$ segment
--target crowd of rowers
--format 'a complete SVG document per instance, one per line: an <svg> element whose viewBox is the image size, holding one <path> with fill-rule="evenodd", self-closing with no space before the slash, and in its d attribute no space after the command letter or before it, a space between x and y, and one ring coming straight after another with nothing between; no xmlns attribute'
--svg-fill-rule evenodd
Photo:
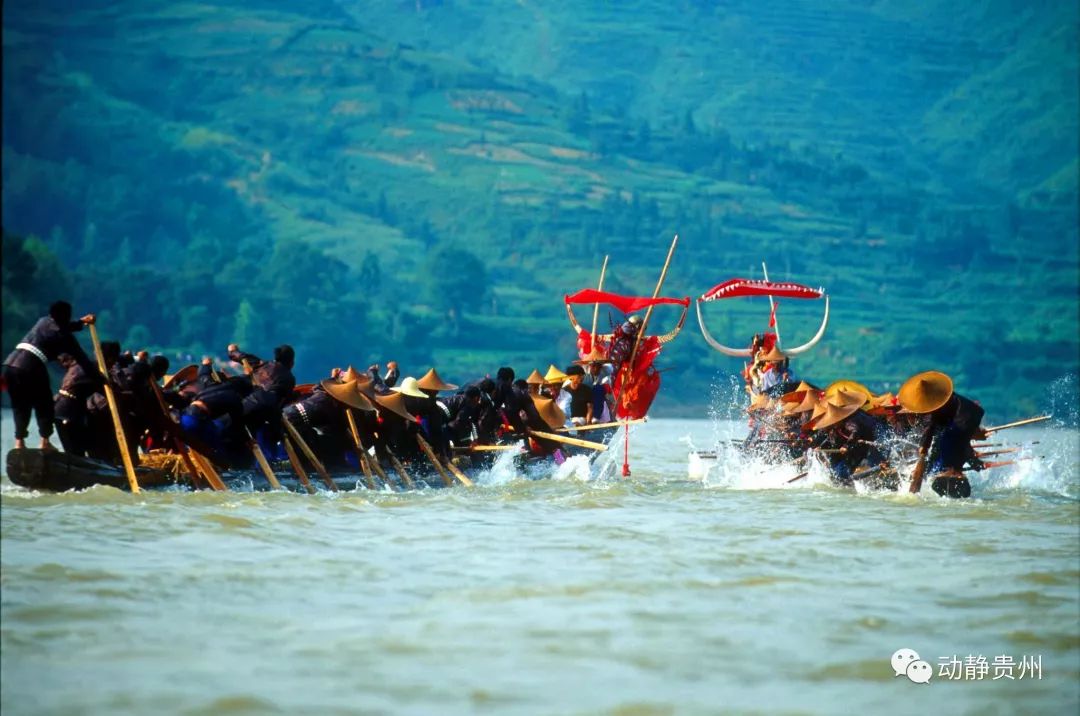
<svg viewBox="0 0 1080 716"><path fill-rule="evenodd" d="M125 438L134 459L140 447L145 452L170 447L170 432L179 424L184 441L239 469L251 467L254 441L269 459L283 459L283 419L296 429L328 468L357 469L356 441L381 462L399 461L423 472L426 462L421 443L426 442L442 461L458 456L477 464L491 458L492 452L470 452L470 447L522 440L531 456L551 456L560 462L570 449L564 444L532 435L611 421L614 410L611 360L597 352L560 370L552 364L543 376L535 369L527 379L517 379L512 367L500 367L493 378L482 377L462 387L444 381L433 367L420 378L401 377L396 362L387 362L385 375L376 363L363 371L335 368L318 384L298 386L293 373L295 354L291 345L279 345L268 360L230 344L227 364L234 373L218 369L209 357L169 375L170 361L164 356L125 352L117 342L101 343L108 381L116 396ZM73 335L95 319L91 314L73 322L70 304L57 301L4 361L4 379L13 408L16 448L24 448L32 413L37 417L42 449L52 449L49 439L55 427L65 452L120 464L120 449L104 392L105 378ZM52 395L47 365L54 360L66 369L58 393Z"/></svg>
<svg viewBox="0 0 1080 716"><path fill-rule="evenodd" d="M918 491L925 473L936 493L965 498L971 492L964 470L980 470L984 466L971 442L987 437L981 425L984 409L976 402L955 392L951 378L938 371L921 372L905 381L898 392L876 395L857 381L839 380L823 388L794 378L788 357L774 344L767 347L761 336L755 336L751 349L753 358L743 373L751 400L749 412L750 432L742 447L777 463L804 458L816 452L827 465L833 482L846 486L867 478L880 486L898 489L900 469L916 465L917 480L912 478L912 491Z"/></svg>

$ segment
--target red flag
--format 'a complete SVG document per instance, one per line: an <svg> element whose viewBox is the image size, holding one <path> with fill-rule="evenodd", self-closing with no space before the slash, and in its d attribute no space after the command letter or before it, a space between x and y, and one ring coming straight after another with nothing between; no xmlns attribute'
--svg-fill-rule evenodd
<svg viewBox="0 0 1080 716"><path fill-rule="evenodd" d="M769 324L769 328L776 328L776 312L778 305L778 301L775 301L773 304L770 315Z"/></svg>

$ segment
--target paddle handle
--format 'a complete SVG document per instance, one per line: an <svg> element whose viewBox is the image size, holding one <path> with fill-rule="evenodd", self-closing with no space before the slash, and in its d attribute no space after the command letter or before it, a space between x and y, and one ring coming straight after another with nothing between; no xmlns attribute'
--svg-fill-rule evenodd
<svg viewBox="0 0 1080 716"><path fill-rule="evenodd" d="M386 451L391 463L395 470L401 477L405 483L406 487L410 488L414 487L414 482L402 463L400 462L387 445Z"/></svg>
<svg viewBox="0 0 1080 716"><path fill-rule="evenodd" d="M272 489L276 490L281 489L281 485L275 475L258 443L248 429L249 441L252 453Z"/></svg>
<svg viewBox="0 0 1080 716"><path fill-rule="evenodd" d="M368 488L372 490L376 489L372 475L371 468L367 461L367 455L363 448L355 418L350 409L347 407L344 409L354 444L358 461L364 474Z"/></svg>
<svg viewBox="0 0 1080 716"><path fill-rule="evenodd" d="M446 487L452 486L453 480L444 468L428 442L418 432L416 436L418 444L442 479Z"/></svg>
<svg viewBox="0 0 1080 716"><path fill-rule="evenodd" d="M574 427L567 427L559 428L556 432L562 433L569 432L579 432L618 427L643 423L647 421L645 417L636 419L623 421L615 421L603 423L599 423Z"/></svg>
<svg viewBox="0 0 1080 716"><path fill-rule="evenodd" d="M1031 424L1048 420L1052 418L1052 415L1044 415L1042 416L1034 417L998 426L983 429L986 434L990 434L994 432L1010 428Z"/></svg>
<svg viewBox="0 0 1080 716"><path fill-rule="evenodd" d="M312 449L310 448L296 429L288 420L283 417L282 422L288 434L312 464L316 472L322 480L331 491L338 491L337 485L330 477L325 468Z"/></svg>
<svg viewBox="0 0 1080 716"><path fill-rule="evenodd" d="M632 350L630 354L628 364L632 373L635 359L642 339L646 332L647 327L654 307L651 305L646 309L646 313L638 330ZM652 297L654 299L658 297L662 289L678 240L678 235L675 235L672 242Z"/></svg>
<svg viewBox="0 0 1080 716"><path fill-rule="evenodd" d="M88 326L95 354L100 372L105 379L104 390L112 418L123 465L128 481L131 492L137 494L140 490L122 424L117 401L111 385L108 380L107 368L97 331L94 323L89 323Z"/></svg>
<svg viewBox="0 0 1080 716"><path fill-rule="evenodd" d="M208 459L196 450L190 448L189 453L192 460L202 473L213 489L217 491L228 491L228 487L224 483L214 467Z"/></svg>
<svg viewBox="0 0 1080 716"><path fill-rule="evenodd" d="M286 436L283 441L283 444L289 460L301 483L309 494L314 494L316 490L310 481L302 465L290 439Z"/></svg>
<svg viewBox="0 0 1080 716"><path fill-rule="evenodd" d="M530 430L527 432L533 436L544 439L590 449L602 452L607 450L607 445L600 443L578 439L552 433L541 431Z"/></svg>

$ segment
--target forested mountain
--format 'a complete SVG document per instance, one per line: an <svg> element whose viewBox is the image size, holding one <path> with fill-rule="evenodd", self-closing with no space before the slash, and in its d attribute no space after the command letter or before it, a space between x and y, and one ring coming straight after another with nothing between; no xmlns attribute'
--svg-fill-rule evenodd
<svg viewBox="0 0 1080 716"><path fill-rule="evenodd" d="M937 367L1001 412L1035 408L1049 380L1077 368L1077 34L1077 8L1071 3L821 2L560 3L446 2L53 2L4 5L3 71L4 342L11 345L47 296L8 264L34 267L85 309L102 312L102 330L130 343L202 354L235 340L265 354L279 341L297 345L300 378L312 379L331 366L397 358L410 373L432 364L461 381L510 363L523 372L573 357L561 296L596 282L604 254L610 254L609 288L650 293L672 234L681 235L665 293L695 296L732 275L758 276L764 259L773 277L826 286L834 304L828 338L797 366L820 382L850 376L883 390L918 370ZM708 400L703 386L740 367L706 347L692 320L661 362L671 368L659 410L693 409ZM768 320L767 304L746 300L706 307L714 335L741 345ZM778 313L787 344L810 337L821 307L785 302ZM658 331L677 316L657 311Z"/></svg>

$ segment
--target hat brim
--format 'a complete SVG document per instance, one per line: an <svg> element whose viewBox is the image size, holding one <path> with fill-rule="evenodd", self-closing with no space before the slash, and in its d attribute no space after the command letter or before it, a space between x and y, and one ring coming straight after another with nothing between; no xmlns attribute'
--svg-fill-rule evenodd
<svg viewBox="0 0 1080 716"><path fill-rule="evenodd" d="M376 409L371 400L360 391L357 381L351 381L343 383L328 379L324 379L320 383L323 389L337 401L348 407L360 410L372 412Z"/></svg>
<svg viewBox="0 0 1080 716"><path fill-rule="evenodd" d="M400 385L395 387L391 388L392 392L407 396L419 398L428 398L428 396L419 389L413 390L411 388Z"/></svg>
<svg viewBox="0 0 1080 716"><path fill-rule="evenodd" d="M378 406L386 411L397 415L410 422L416 422L417 418L406 410L404 406L404 400L401 393L395 393L384 396L375 395L375 401Z"/></svg>
<svg viewBox="0 0 1080 716"><path fill-rule="evenodd" d="M843 421L858 411L860 407L854 404L843 406L837 406L833 404L828 404L825 413L820 419L815 422L813 429L818 430L826 429Z"/></svg>

